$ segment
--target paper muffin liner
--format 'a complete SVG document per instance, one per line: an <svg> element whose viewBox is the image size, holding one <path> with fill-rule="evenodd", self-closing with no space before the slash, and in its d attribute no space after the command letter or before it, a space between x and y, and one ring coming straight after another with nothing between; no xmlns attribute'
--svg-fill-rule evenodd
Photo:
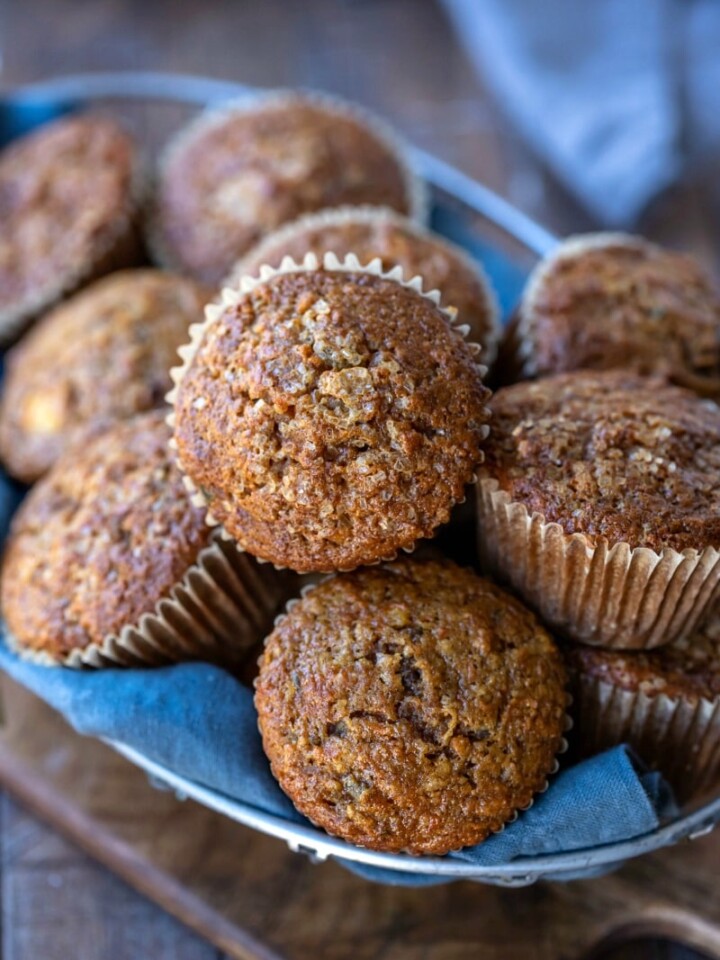
<svg viewBox="0 0 720 960"><path fill-rule="evenodd" d="M534 320L536 304L546 280L559 261L576 258L586 252L620 244L641 249L653 246L642 237L620 232L599 232L571 236L560 242L554 250L537 264L529 277L517 311L517 321L509 332L506 347L508 368L514 371L517 379L533 378L539 375L536 357L535 332Z"/></svg>
<svg viewBox="0 0 720 960"><path fill-rule="evenodd" d="M266 256L276 247L284 245L306 231L352 223L371 224L375 222L389 223L423 240L431 242L457 259L471 272L480 285L489 325L489 336L486 343L482 344L482 361L490 368L496 357L501 331L499 302L493 286L482 264L470 256L466 250L427 229L424 225L389 208L365 204L360 206L345 205L335 208L329 208L306 214L293 221L285 224L263 238L237 262L224 282L223 287L237 287L243 276L251 274L246 265L251 259L256 262L270 263ZM440 290L441 298L445 302L445 292Z"/></svg>
<svg viewBox="0 0 720 960"><path fill-rule="evenodd" d="M380 257L363 266L355 254L350 253L341 260L332 252L328 252L320 259L310 251L300 264L287 255L279 267L262 266L257 277L242 276L236 288L224 287L218 301L205 306L205 320L189 327L190 342L177 349L182 364L169 371L174 385L165 399L174 408L178 393L178 389L194 358L208 329L222 316L227 308L239 304L246 294L275 276L288 273L311 272L321 268L333 272L364 273L393 281L414 291L434 304L445 317L451 328L462 338L473 355L478 357L482 348L477 344L467 340L469 326L459 323L456 311L451 308L443 308L440 303L440 294L438 290L424 291L422 278L418 276L405 280L400 266L384 272ZM208 501L185 471L177 452L177 444L173 436L169 445L175 456L175 462L182 474L183 482L193 506L208 508ZM206 521L210 526L217 527L221 538L234 544L239 552L245 549L220 526L220 521L207 508ZM380 558L371 565L396 559L398 549ZM487 375L487 367L481 363L475 363L478 375L483 378ZM174 409L167 415L167 422L173 432L175 428L175 414ZM482 439L488 436L490 428L486 423L482 431ZM405 553L413 553L414 546L402 548ZM474 485L478 480L474 473L469 482ZM272 564L278 572L288 568ZM484 410L489 420L490 412L487 406ZM256 558L261 563L271 563L261 558Z"/></svg>
<svg viewBox="0 0 720 960"><path fill-rule="evenodd" d="M670 697L663 693L649 695L641 691L631 692L597 678L581 675L577 683L577 728L583 754L591 755L622 743L629 743L645 763L661 772L672 786L679 801L684 802L717 785L720 780L720 698L713 700L702 698L695 700Z"/></svg>
<svg viewBox="0 0 720 960"><path fill-rule="evenodd" d="M208 108L191 120L172 137L160 155L158 162L159 179L162 173L172 162L175 156L181 153L193 142L224 122L230 116L285 106L300 99L326 111L351 120L371 133L374 138L384 146L396 161L404 179L409 218L425 224L429 218L430 203L427 183L412 170L409 147L387 122L362 106L325 92L285 89L281 88L248 94ZM182 272L185 268L165 241L156 210L152 208L146 222L146 243L152 259L162 267Z"/></svg>
<svg viewBox="0 0 720 960"><path fill-rule="evenodd" d="M560 736L554 759L541 784L534 792L529 802L517 807L513 811L500 827L492 831L485 839L503 832L505 828L515 822L521 814L533 807L536 799L548 790L551 780L560 769L560 757L569 751L569 743L565 735L573 729L575 722L570 713L566 712L563 718L562 731L563 735ZM322 583L337 576L338 573L318 574L303 575L304 582L297 595L286 601L282 610L274 618L273 629L281 624L293 608L304 598ZM316 828L328 833L325 827L313 820L307 813L302 813ZM574 698L570 693L566 693L566 711L574 704ZM262 733L258 716L258 728L264 748ZM258 668L262 660L262 653L257 661ZM270 630L264 640L265 645L271 631ZM355 846L364 846L359 844L351 844ZM275 775L271 764L271 772ZM253 686L258 681L256 677ZM458 852L452 850L447 853Z"/></svg>
<svg viewBox="0 0 720 960"><path fill-rule="evenodd" d="M78 263L59 277L53 277L32 295L11 306L0 308L0 348L9 345L40 314L55 306L58 302L74 293L83 286L113 271L137 265L142 260L142 246L140 220L142 209L147 192L148 176L147 168L142 158L137 157L131 176L130 188L125 206L117 212L115 221L95 239L93 253L87 260Z"/></svg>
<svg viewBox="0 0 720 960"><path fill-rule="evenodd" d="M479 549L484 565L507 580L548 624L576 641L616 649L652 649L689 635L703 616L717 592L720 581L720 552L712 547L680 552L667 548L660 552L619 542L611 546L602 538L595 546L583 533L567 534L558 523L547 523L541 514L530 515L523 503L512 501L493 478L481 477L477 487L479 522Z"/></svg>
<svg viewBox="0 0 720 960"><path fill-rule="evenodd" d="M203 550L180 582L158 601L152 613L144 614L137 623L127 625L117 634L72 652L60 661L46 652L30 650L11 636L7 637L8 645L25 659L44 665L60 665L73 668L157 665L190 660L206 660L231 667L240 666L271 628L274 616L294 586L292 579L268 567L260 569L251 557L240 553L216 534L210 545Z"/></svg>

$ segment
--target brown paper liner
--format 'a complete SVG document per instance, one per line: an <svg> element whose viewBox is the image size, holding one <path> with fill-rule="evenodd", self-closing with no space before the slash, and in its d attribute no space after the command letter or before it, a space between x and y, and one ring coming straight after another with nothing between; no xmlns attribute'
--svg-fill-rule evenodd
<svg viewBox="0 0 720 960"><path fill-rule="evenodd" d="M39 287L32 297L26 297L16 304L0 310L0 347L8 345L41 313L49 309L62 299L71 295L84 285L113 271L138 265L143 261L140 221L141 210L147 190L147 172L143 163L138 161L133 171L127 206L118 212L116 222L96 239L93 254L88 260L77 264L60 277L53 277L43 286Z"/></svg>
<svg viewBox="0 0 720 960"><path fill-rule="evenodd" d="M480 345L467 341L469 326L458 323L456 311L451 308L446 309L440 306L440 294L438 290L424 291L421 277L417 276L409 280L404 280L402 268L398 266L389 271L384 271L379 257L363 266L354 254L349 254L341 260L333 252L328 252L320 259L313 253L307 253L301 264L286 256L279 267L261 266L258 277L243 276L235 289L224 288L218 300L206 306L204 322L190 325L190 342L177 349L183 364L170 370L174 386L166 396L167 402L174 406L179 387L197 352L206 332L223 314L227 307L237 305L247 293L276 275L298 272L311 272L321 268L330 271L368 274L391 280L411 289L432 302L445 316L449 324L457 334L466 340L469 349L476 357L481 351ZM175 453L175 461L183 476L183 482L193 505L199 507L209 507L205 496L186 473L178 456L176 440L171 437L170 446ZM242 553L244 547L233 540L224 529L219 528L219 537L235 543L236 549ZM206 519L209 526L217 527L220 521L207 508ZM371 564L394 560L398 551L394 551ZM168 414L167 423L174 431L175 415L174 410ZM483 378L487 373L487 366L477 362L478 373ZM408 553L413 553L414 547L402 548ZM475 484L478 477L474 474L470 482ZM277 571L287 569L273 564ZM257 557L259 563L271 562ZM486 426L484 436L488 435L490 427Z"/></svg>
<svg viewBox="0 0 720 960"><path fill-rule="evenodd" d="M250 94L207 109L195 117L171 138L159 158L158 169L161 173L178 153L182 151L193 141L224 121L229 115L254 112L292 102L299 97L327 111L351 119L369 131L394 157L403 175L410 219L423 223L428 222L430 204L427 184L413 171L409 158L410 149L386 121L360 105L329 94L314 91L279 89ZM146 244L154 262L165 268L183 272L183 267L165 241L154 209L146 220Z"/></svg>
<svg viewBox="0 0 720 960"><path fill-rule="evenodd" d="M547 623L575 641L616 649L652 649L689 635L706 611L717 592L720 581L720 552L711 547L698 551L665 549L660 553L642 547L633 549L624 541L611 546L603 539L594 546L584 534L567 534L558 523L547 523L539 513L530 516L524 504L512 501L493 478L481 477L477 487L479 522L479 550L484 565L510 582Z"/></svg>
<svg viewBox="0 0 720 960"><path fill-rule="evenodd" d="M275 248L292 241L298 235L306 231L341 225L346 222L367 224L380 221L394 225L405 230L420 239L431 242L462 262L476 278L482 289L490 327L487 342L482 343L482 362L490 367L494 362L501 333L499 301L489 277L480 262L472 258L466 250L427 229L422 224L388 208L369 205L330 208L306 214L291 222L283 225L265 237L235 264L222 286L233 288L238 287L243 276L251 274L246 265L250 259L267 263L271 266L278 266L278 263L271 263L267 255ZM441 302L445 303L445 292L440 290Z"/></svg>
<svg viewBox="0 0 720 960"><path fill-rule="evenodd" d="M660 770L673 787L679 801L683 802L717 785L720 780L720 698L713 700L701 699L694 701L671 698L662 693L648 695L640 691L632 692L593 677L581 676L577 684L577 727L583 754L591 755L622 743L629 743L644 762L653 768Z"/></svg>
<svg viewBox="0 0 720 960"><path fill-rule="evenodd" d="M229 666L241 665L270 630L276 614L294 587L293 578L275 571L271 566L260 568L252 558L237 551L234 546L216 535L184 577L156 606L153 612L143 615L137 624L128 625L117 635L106 637L102 643L75 650L60 661L43 651L30 650L9 636L8 643L23 658L45 665L61 665L74 668L156 665L192 660L206 660Z"/></svg>

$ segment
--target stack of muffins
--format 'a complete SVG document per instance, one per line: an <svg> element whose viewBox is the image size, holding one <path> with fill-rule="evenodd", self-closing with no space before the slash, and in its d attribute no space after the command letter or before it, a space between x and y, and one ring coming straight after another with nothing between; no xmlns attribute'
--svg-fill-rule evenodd
<svg viewBox="0 0 720 960"><path fill-rule="evenodd" d="M255 699L264 747L277 781L302 813L332 834L377 850L440 854L482 841L527 807L555 770L568 724L567 665L577 691L580 739L588 752L627 738L667 772L692 791L714 782L720 770L720 660L712 609L720 578L719 409L710 398L720 389L720 306L704 276L688 261L632 237L604 236L570 242L537 269L502 344L495 298L481 268L462 251L423 227L424 195L394 135L373 117L328 97L281 92L240 102L200 117L178 134L162 156L152 189L137 189L138 153L127 134L102 117L62 120L0 154L0 194L12 228L0 242L0 322L8 338L35 319L32 330L10 351L0 413L0 452L9 473L34 486L15 516L3 563L1 593L7 640L24 658L67 667L103 667L210 658L243 676L261 648ZM453 511L472 491L484 577L417 543L452 525ZM102 204L76 189L63 150L93 172ZM143 267L140 229L159 269ZM495 383L505 383L492 400L485 382L490 364ZM54 239L60 223L69 240L60 257ZM169 373L176 348L183 362Z"/></svg>

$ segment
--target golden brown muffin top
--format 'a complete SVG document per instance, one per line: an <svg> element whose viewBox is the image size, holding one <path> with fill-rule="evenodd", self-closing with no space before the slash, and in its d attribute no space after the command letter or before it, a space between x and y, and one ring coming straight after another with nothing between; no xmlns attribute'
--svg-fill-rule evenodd
<svg viewBox="0 0 720 960"><path fill-rule="evenodd" d="M600 680L632 693L639 692L650 697L663 694L671 698L695 702L703 698L713 700L720 697L720 618L716 614L686 638L654 650L640 653L627 653L573 645L566 648L566 659L573 672L580 676Z"/></svg>
<svg viewBox="0 0 720 960"><path fill-rule="evenodd" d="M209 325L177 391L175 436L181 466L205 496L215 519L250 553L297 571L346 569L387 557L429 535L448 518L452 505L461 498L482 456L480 446L486 432L488 391L483 387L471 350L432 301L400 283L365 273L317 270L279 274L253 287Z"/></svg>
<svg viewBox="0 0 720 960"><path fill-rule="evenodd" d="M600 538L655 550L720 547L720 409L713 401L702 400L689 391L621 371L598 372L582 371L506 387L493 396L491 436L485 446L486 463L482 474L497 479L501 489L549 522L559 523L567 534L582 533L593 543Z"/></svg>
<svg viewBox="0 0 720 960"><path fill-rule="evenodd" d="M407 176L392 147L348 111L294 94L281 97L261 99L256 105L224 110L201 120L178 138L161 169L155 212L155 225L159 246L172 265L180 267L205 282L219 284L238 258L264 235L305 212L347 204L383 204L404 213L410 212Z"/></svg>
<svg viewBox="0 0 720 960"><path fill-rule="evenodd" d="M1 583L2 609L9 631L23 647L61 659L76 648L84 648L119 633L125 625L136 625L143 614L154 611L156 605L186 573L210 538L203 511L190 505L181 477L168 454L169 431L162 411L154 411L117 425L81 446L71 449L31 491L14 517L4 557Z"/></svg>
<svg viewBox="0 0 720 960"><path fill-rule="evenodd" d="M494 358L498 334L497 303L480 264L474 263L464 251L406 218L379 208L347 208L310 215L271 234L239 261L228 280L228 286L236 286L243 275L257 276L262 265L278 266L287 254L300 263L308 250L321 257L331 251L341 258L353 252L364 265L376 258L381 258L384 271L400 265L406 278L422 276L424 290L440 290L442 306L456 308L461 323L470 326L469 339L482 345L482 362L491 363Z"/></svg>
<svg viewBox="0 0 720 960"><path fill-rule="evenodd" d="M104 246L128 214L137 175L137 161L135 143L122 128L107 118L89 115L60 119L10 145L0 156L0 311L13 306L72 275L104 252Z"/></svg>
<svg viewBox="0 0 720 960"><path fill-rule="evenodd" d="M582 368L602 369L629 368L645 374L660 374L680 384L706 392L720 392L720 300L708 276L693 259L635 237L611 234L571 238L542 264L530 282L520 310L519 335L528 339L531 351L526 367L527 374L539 376Z"/></svg>
<svg viewBox="0 0 720 960"><path fill-rule="evenodd" d="M451 563L406 561L329 579L308 593L277 625L267 641L256 686L256 702L264 747L277 780L299 810L319 826L356 844L387 851L440 855L481 841L498 829L543 786L561 743L566 703L562 659L549 635L530 612L494 585Z"/></svg>
<svg viewBox="0 0 720 960"><path fill-rule="evenodd" d="M190 280L168 273L150 269L118 272L91 285L52 311L7 356L8 365L0 407L0 452L11 474L30 482L44 473L81 431L98 424L114 421L162 405L171 384L169 370L177 361L177 348L187 340L189 325L200 320L211 293Z"/></svg>

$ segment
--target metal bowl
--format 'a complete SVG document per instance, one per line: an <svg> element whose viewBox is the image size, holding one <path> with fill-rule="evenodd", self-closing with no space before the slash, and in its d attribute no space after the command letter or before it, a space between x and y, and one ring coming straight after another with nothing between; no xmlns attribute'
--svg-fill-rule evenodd
<svg viewBox="0 0 720 960"><path fill-rule="evenodd" d="M448 858L383 854L351 845L310 826L303 826L264 812L194 782L117 742L108 743L155 781L168 786L182 798L190 798L242 824L285 841L291 849L317 860L335 858L394 871L512 886L528 885L540 879L564 880L592 876L621 865L627 859L709 833L720 820L720 796L683 809L672 821L641 837L569 853L516 858L509 863L485 867ZM235 83L192 76L153 73L109 74L98 73L62 78L26 86L0 95L0 144L54 117L92 103L113 104L151 143L171 115L178 121L178 111L210 104L251 92L252 88ZM411 149L411 162L431 186L433 227L480 259L500 290L504 315L512 308L531 265L558 243L555 237L501 197L443 161L419 149ZM0 486L6 495L0 498L0 538L4 539L12 513L22 493L6 476L0 476Z"/></svg>

